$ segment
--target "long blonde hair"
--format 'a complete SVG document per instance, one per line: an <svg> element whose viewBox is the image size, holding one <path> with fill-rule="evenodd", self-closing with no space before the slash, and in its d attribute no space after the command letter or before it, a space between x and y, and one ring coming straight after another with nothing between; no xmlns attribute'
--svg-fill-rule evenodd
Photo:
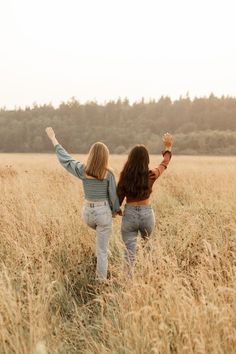
<svg viewBox="0 0 236 354"><path fill-rule="evenodd" d="M96 142L91 146L87 160L85 171L87 175L93 177L102 181L105 177L108 169L108 165L109 151L107 147L104 143L100 142Z"/></svg>

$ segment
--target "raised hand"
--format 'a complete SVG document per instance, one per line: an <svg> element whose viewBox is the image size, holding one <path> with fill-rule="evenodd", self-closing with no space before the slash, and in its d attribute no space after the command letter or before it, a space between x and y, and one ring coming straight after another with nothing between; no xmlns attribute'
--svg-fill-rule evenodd
<svg viewBox="0 0 236 354"><path fill-rule="evenodd" d="M55 147L58 143L59 145L57 138L56 140L54 129L53 131L52 127L47 127L45 131L46 131L46 133L51 141L52 141L52 143Z"/></svg>
<svg viewBox="0 0 236 354"><path fill-rule="evenodd" d="M173 140L172 135L167 132L167 133L164 134L162 138L164 144L167 149L171 149L173 144Z"/></svg>
<svg viewBox="0 0 236 354"><path fill-rule="evenodd" d="M52 127L48 127L45 129L47 136L48 134L49 139L51 140L55 138L55 134L53 128Z"/></svg>

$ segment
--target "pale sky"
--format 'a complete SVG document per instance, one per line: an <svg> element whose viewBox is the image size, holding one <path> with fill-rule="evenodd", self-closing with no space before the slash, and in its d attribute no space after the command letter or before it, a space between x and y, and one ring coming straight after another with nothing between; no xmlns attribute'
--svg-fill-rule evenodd
<svg viewBox="0 0 236 354"><path fill-rule="evenodd" d="M74 96L82 102L89 100L96 100L102 103L108 100L127 97L132 101L141 99L158 98L162 95L168 95L174 99L189 92L190 97L208 95L212 92L219 96L223 94L236 96L236 0L82 0L0 0L0 107L12 108L18 106L32 105L33 102L58 104Z"/></svg>

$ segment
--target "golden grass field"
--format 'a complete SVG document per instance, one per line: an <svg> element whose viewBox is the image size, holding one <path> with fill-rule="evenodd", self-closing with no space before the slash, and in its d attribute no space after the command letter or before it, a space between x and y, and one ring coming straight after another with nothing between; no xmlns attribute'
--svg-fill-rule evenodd
<svg viewBox="0 0 236 354"><path fill-rule="evenodd" d="M115 218L110 247L109 269L111 276L108 285L98 285L94 280L94 232L82 224L81 209L83 196L81 182L66 172L58 163L55 155L42 155L0 154L0 257L1 261L0 284L0 353L35 354L57 353L118 354L188 354L195 353L232 354L236 352L236 157L173 157L168 169L155 184L152 201L156 216L157 225L150 241L150 252L139 247L133 280L126 279L122 271L122 244L120 236L120 218ZM111 165L118 175L126 156L111 156ZM151 159L153 167L162 160L159 156Z"/></svg>

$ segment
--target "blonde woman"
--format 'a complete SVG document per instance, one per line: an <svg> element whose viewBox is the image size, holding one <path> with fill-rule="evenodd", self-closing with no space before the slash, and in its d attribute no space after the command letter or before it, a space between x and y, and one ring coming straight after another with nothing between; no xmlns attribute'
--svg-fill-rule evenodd
<svg viewBox="0 0 236 354"><path fill-rule="evenodd" d="M114 175L108 168L109 151L106 145L100 142L95 143L91 146L86 164L73 159L59 143L52 128L46 128L46 133L54 146L59 161L66 170L75 176L82 180L85 199L83 209L83 219L88 226L96 230L96 251L97 263L96 270L98 278L103 279L107 279L108 257L108 246L109 240L112 230L112 214L115 214L120 211L119 200L116 193L116 184Z"/></svg>

